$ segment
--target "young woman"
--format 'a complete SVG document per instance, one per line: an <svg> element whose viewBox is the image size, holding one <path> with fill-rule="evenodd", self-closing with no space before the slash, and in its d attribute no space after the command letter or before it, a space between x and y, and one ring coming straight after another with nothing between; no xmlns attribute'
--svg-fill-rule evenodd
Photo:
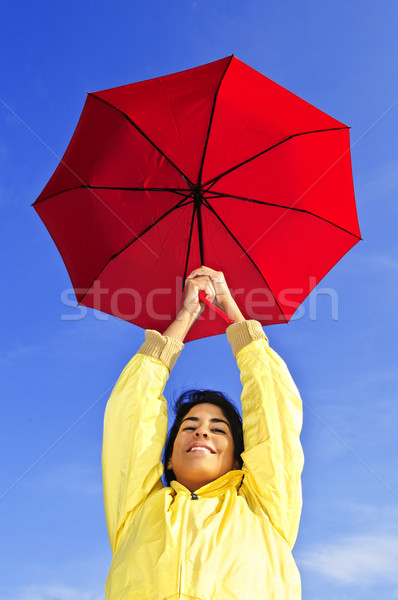
<svg viewBox="0 0 398 600"><path fill-rule="evenodd" d="M255 321L246 321L233 299L222 274L202 266L187 278L184 308L163 335L155 331L146 331L146 341L121 374L107 405L104 426L103 464L105 507L113 558L106 585L106 600L297 600L300 596L300 579L291 552L297 533L301 509L301 491L300 480L303 458L299 437L302 419L301 400L284 362L269 346L260 324ZM164 487L161 479L163 472L162 455L167 433L167 406L162 394L170 372L183 346L184 337L202 309L198 295L202 290L235 321L226 331L240 370L242 384L243 448L238 414L222 395L212 392L193 392L181 400L175 424L171 430L165 454L165 466L169 487Z"/></svg>

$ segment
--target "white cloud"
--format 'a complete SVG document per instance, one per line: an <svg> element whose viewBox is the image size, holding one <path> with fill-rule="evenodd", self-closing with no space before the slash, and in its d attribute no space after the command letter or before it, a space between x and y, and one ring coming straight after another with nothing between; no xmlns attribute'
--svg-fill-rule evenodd
<svg viewBox="0 0 398 600"><path fill-rule="evenodd" d="M296 558L301 569L313 571L339 584L352 584L368 586L383 584L398 585L398 536L382 534L373 534L344 537L330 544L323 545L303 553Z"/></svg>
<svg viewBox="0 0 398 600"><path fill-rule="evenodd" d="M23 586L13 590L8 590L0 589L0 600L104 600L104 593L100 593L99 591L85 591L72 587L59 584L53 585L35 585Z"/></svg>
<svg viewBox="0 0 398 600"><path fill-rule="evenodd" d="M376 271L391 271L394 273L398 272L398 259L393 256L386 254L369 254L363 253L355 255L351 260L352 262L352 267L355 271L358 267L358 263L362 268L370 269Z"/></svg>
<svg viewBox="0 0 398 600"><path fill-rule="evenodd" d="M384 268L398 273L398 260L390 256L386 255L375 255L367 257L367 264L373 265L380 268Z"/></svg>
<svg viewBox="0 0 398 600"><path fill-rule="evenodd" d="M350 522L354 524L362 531L366 527L367 534L384 535L389 535L398 538L398 503L381 505L353 502L342 505L350 516ZM374 524L371 530L371 524Z"/></svg>

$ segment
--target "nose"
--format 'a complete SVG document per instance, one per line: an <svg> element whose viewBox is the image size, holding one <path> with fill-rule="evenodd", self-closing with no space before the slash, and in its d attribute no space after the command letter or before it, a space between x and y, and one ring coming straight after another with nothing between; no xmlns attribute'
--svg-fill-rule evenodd
<svg viewBox="0 0 398 600"><path fill-rule="evenodd" d="M195 437L200 438L201 436L205 438L205 439L208 438L208 434L207 431L201 428L198 428L195 432Z"/></svg>

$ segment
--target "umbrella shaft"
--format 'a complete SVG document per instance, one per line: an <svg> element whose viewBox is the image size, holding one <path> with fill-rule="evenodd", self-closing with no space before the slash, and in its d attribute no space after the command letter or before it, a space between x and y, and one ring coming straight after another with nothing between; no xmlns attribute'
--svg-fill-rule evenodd
<svg viewBox="0 0 398 600"><path fill-rule="evenodd" d="M203 239L202 217L201 214L201 206L203 202L203 198L199 189L195 193L194 198L195 208L197 219L198 230L199 246L200 257L201 261L201 265L205 264L204 254Z"/></svg>

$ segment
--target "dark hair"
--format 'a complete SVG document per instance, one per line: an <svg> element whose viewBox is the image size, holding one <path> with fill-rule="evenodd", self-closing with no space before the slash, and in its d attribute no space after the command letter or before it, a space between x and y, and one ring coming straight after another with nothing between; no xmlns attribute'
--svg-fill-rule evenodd
<svg viewBox="0 0 398 600"><path fill-rule="evenodd" d="M178 398L174 405L175 420L168 434L164 452L164 457L163 462L165 471L164 475L168 485L175 479L175 475L172 469L166 469L172 455L174 444L176 438L181 424L184 418L193 407L199 404L206 403L213 404L221 408L224 415L229 422L234 443L234 456L241 469L243 462L240 455L244 452L242 421L239 413L232 402L221 392L209 390L187 390Z"/></svg>

